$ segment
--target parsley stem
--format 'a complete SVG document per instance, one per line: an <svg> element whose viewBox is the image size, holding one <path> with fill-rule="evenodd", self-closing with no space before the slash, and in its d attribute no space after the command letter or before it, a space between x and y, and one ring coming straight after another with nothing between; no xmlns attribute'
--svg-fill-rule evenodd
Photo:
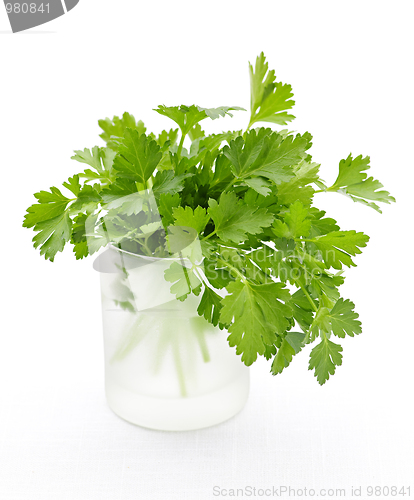
<svg viewBox="0 0 414 500"><path fill-rule="evenodd" d="M299 238L295 238L294 241L297 242L313 242L316 240L314 239Z"/></svg>
<svg viewBox="0 0 414 500"><path fill-rule="evenodd" d="M236 268L227 262L221 259L217 259L217 262L220 263L224 264L225 266L234 271L235 274L240 278L243 283L247 283L247 280L245 276Z"/></svg>
<svg viewBox="0 0 414 500"><path fill-rule="evenodd" d="M307 298L315 312L319 311L315 303L306 289L299 281L296 281L296 282L299 286Z"/></svg>
<svg viewBox="0 0 414 500"><path fill-rule="evenodd" d="M184 373L181 359L179 347L178 343L179 339L177 338L173 338L172 341L173 353L175 365L177 373L180 391L182 397L187 397L187 392Z"/></svg>
<svg viewBox="0 0 414 500"><path fill-rule="evenodd" d="M315 314L315 317L314 317L312 322L305 334L305 339L304 337L303 343L304 345L309 343L310 339L310 336L312 332L314 325L314 324L316 320L317 314Z"/></svg>
<svg viewBox="0 0 414 500"><path fill-rule="evenodd" d="M322 189L316 190L315 189L314 194L321 193L334 192L337 190L333 187L335 186L332 186L325 189Z"/></svg>
<svg viewBox="0 0 414 500"><path fill-rule="evenodd" d="M180 160L181 157L181 154L185 138L186 135L182 133L182 134L179 145L177 150L177 154Z"/></svg>
<svg viewBox="0 0 414 500"><path fill-rule="evenodd" d="M215 230L206 236L204 237L203 238L201 241L204 241L208 239L214 235L215 235L217 230L215 228Z"/></svg>
<svg viewBox="0 0 414 500"><path fill-rule="evenodd" d="M223 191L223 193L227 192L235 183L236 181L237 183L238 178L234 177L231 182L227 185Z"/></svg>

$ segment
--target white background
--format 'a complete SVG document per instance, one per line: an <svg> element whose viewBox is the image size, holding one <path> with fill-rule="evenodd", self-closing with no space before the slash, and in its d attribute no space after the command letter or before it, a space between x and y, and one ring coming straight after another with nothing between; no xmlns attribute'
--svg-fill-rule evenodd
<svg viewBox="0 0 414 500"><path fill-rule="evenodd" d="M413 378L413 208L413 55L413 2L251 1L182 1L84 0L64 17L26 33L11 34L5 10L0 6L0 55L1 227L2 299L0 356L0 498L7 500L60 500L211 499L214 486L229 488L287 486L294 488L346 488L351 499L351 487L374 485L409 486L414 497ZM342 295L354 301L363 323L363 335L344 341L344 363L322 389L307 369L308 351L302 353L281 377L272 378L266 361L253 366L251 396L245 410L230 422L210 429L186 433L161 433L142 429L123 422L107 408L104 396L99 282L90 260L76 262L69 249L49 263L31 247L32 232L21 227L24 211L34 201L32 193L63 182L79 168L70 158L72 150L100 144L97 119L129 110L157 132L169 122L151 110L158 105L197 104L206 107L229 105L249 106L249 83L247 66L263 49L278 78L293 85L296 100L294 129L314 133L312 153L326 182L334 181L339 160L350 153L371 155L372 172L397 199L397 205L385 206L383 215L334 194L318 194L314 202L338 220L343 229L363 230L372 237L364 253L355 259L359 267L348 270ZM212 122L209 131L245 127L248 115L240 112L235 118Z"/></svg>

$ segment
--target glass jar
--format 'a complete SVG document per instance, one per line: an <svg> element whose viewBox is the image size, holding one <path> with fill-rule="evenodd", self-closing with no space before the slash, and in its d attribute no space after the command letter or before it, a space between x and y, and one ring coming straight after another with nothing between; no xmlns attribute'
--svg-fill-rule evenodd
<svg viewBox="0 0 414 500"><path fill-rule="evenodd" d="M168 258L154 258L129 253L111 246L94 261L94 268L100 272L103 322L105 365L105 383L107 400L112 410L127 421L148 428L173 431L199 429L220 423L232 417L242 409L246 402L249 390L249 370L228 344L226 331L213 326L196 313L200 298L191 294L183 301L177 300L170 290L171 284L165 280L164 273L176 259Z"/></svg>

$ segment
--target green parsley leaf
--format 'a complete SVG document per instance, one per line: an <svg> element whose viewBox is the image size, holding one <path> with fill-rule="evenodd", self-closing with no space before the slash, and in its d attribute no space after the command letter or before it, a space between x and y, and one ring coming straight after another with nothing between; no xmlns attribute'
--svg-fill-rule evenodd
<svg viewBox="0 0 414 500"><path fill-rule="evenodd" d="M150 178L162 157L162 154L156 141L151 139L144 134L140 135L137 130L130 129L126 129L124 138L119 148L119 151L114 161L113 168L117 171L117 175L123 178L130 179L145 185L147 180Z"/></svg>
<svg viewBox="0 0 414 500"><path fill-rule="evenodd" d="M356 319L360 316L354 311L355 304L348 299L346 300L340 298L336 303L330 313L330 320L332 328L332 332L337 336L341 338L345 338L346 334L352 337L356 334L360 334L362 331L361 326L361 322Z"/></svg>
<svg viewBox="0 0 414 500"><path fill-rule="evenodd" d="M311 237L317 236L328 233L337 231L340 229L336 222L333 218L325 217L323 216L327 213L325 211L321 211L315 208L316 207L311 207L309 210L310 217L312 218Z"/></svg>
<svg viewBox="0 0 414 500"><path fill-rule="evenodd" d="M199 122L208 117L213 120L226 115L233 116L229 111L236 110L244 110L243 108L237 107L224 107L224 106L217 108L203 108L194 105L188 106L183 105L179 106L167 107L161 104L155 111L173 120L180 128L183 135L187 135Z"/></svg>
<svg viewBox="0 0 414 500"><path fill-rule="evenodd" d="M173 210L180 205L180 195L177 193L173 194L169 193L162 193L159 198L158 205L158 210L162 217L164 228L174 224Z"/></svg>
<svg viewBox="0 0 414 500"><path fill-rule="evenodd" d="M293 356L301 351L303 344L302 344L305 337L305 334L301 332L288 332L284 338L280 347L277 351L276 355L272 363L271 369L271 373L274 375L280 374L291 363Z"/></svg>
<svg viewBox="0 0 414 500"><path fill-rule="evenodd" d="M181 175L174 175L174 172L171 170L165 170L163 171L158 171L154 179L153 190L154 196L159 197L163 193L175 194L183 190L184 186L184 180L189 177L194 175L190 173L186 173Z"/></svg>
<svg viewBox="0 0 414 500"><path fill-rule="evenodd" d="M226 324L231 324L228 330L230 334L228 338L230 346L237 346L236 353L242 355L242 361L249 366L257 359L257 355L265 355L265 346L274 344L277 334L282 334L290 324L288 320L292 315L291 308L287 305L291 296L282 283L272 283L261 285L256 285L236 280L227 286L228 295L222 300L223 306L220 317L221 321Z"/></svg>
<svg viewBox="0 0 414 500"><path fill-rule="evenodd" d="M90 150L86 148L82 151L80 150L75 151L75 155L70 158L81 163L84 163L92 167L95 170L87 169L82 173L78 175L87 180L85 181L96 180L106 183L114 181L113 161L117 153L108 148L100 148L96 146Z"/></svg>
<svg viewBox="0 0 414 500"><path fill-rule="evenodd" d="M101 197L94 187L88 185L84 185L78 192L76 201L71 205L70 209L70 213L74 214L82 210L85 210L89 212L93 212L96 208L98 203L101 201Z"/></svg>
<svg viewBox="0 0 414 500"><path fill-rule="evenodd" d="M295 292L292 296L290 304L293 312L293 316L298 325L305 331L307 331L311 325L313 320L313 309L303 291L300 289Z"/></svg>
<svg viewBox="0 0 414 500"><path fill-rule="evenodd" d="M216 289L222 289L226 287L231 281L234 281L234 279L226 266L220 263L212 258L205 258L203 262L203 270L208 283Z"/></svg>
<svg viewBox="0 0 414 500"><path fill-rule="evenodd" d="M309 233L311 225L311 221L308 217L308 211L299 200L290 205L289 210L284 215L284 222L278 219L273 222L273 233L280 238L297 238L301 236L306 237Z"/></svg>
<svg viewBox="0 0 414 500"><path fill-rule="evenodd" d="M327 265L336 269L341 269L343 264L349 267L357 265L352 261L351 257L361 253L360 248L365 247L370 238L363 233L351 230L349 231L334 231L324 235L313 238L312 241L321 253L324 260Z"/></svg>
<svg viewBox="0 0 414 500"><path fill-rule="evenodd" d="M89 255L88 244L87 244L85 224L88 217L86 214L79 214L74 218L73 223L71 242L74 246L73 250L75 254L76 260L82 259Z"/></svg>
<svg viewBox="0 0 414 500"><path fill-rule="evenodd" d="M202 284L192 270L176 262L172 262L170 266L164 273L166 281L174 284L171 287L171 293L176 295L177 300L184 301L192 291L196 295L200 294Z"/></svg>
<svg viewBox="0 0 414 500"><path fill-rule="evenodd" d="M311 293L315 296L319 296L322 294L329 300L334 303L339 299L339 294L338 287L344 283L344 277L338 274L334 275L329 274L325 271L319 274L314 272L313 271L314 277L311 281L309 286Z"/></svg>
<svg viewBox="0 0 414 500"><path fill-rule="evenodd" d="M245 139L239 137L229 143L231 145L223 147L223 152L231 163L233 172L236 177L240 179L246 179L252 176L259 176L267 178L277 184L288 181L293 177L292 166L297 164L305 157L310 141L310 135L298 135L294 138L290 135L285 138L276 132L270 133L268 129L261 129L258 133L254 130L247 133Z"/></svg>
<svg viewBox="0 0 414 500"><path fill-rule="evenodd" d="M194 210L190 207L178 207L173 209L173 216L178 226L194 228L198 233L202 232L210 219L210 217L207 213L205 209L199 206Z"/></svg>
<svg viewBox="0 0 414 500"><path fill-rule="evenodd" d="M313 348L310 354L309 370L315 369L315 375L320 385L323 385L329 378L329 376L335 373L336 366L340 366L342 363L342 355L341 353L343 350L341 346L332 342L325 337L317 346Z"/></svg>
<svg viewBox="0 0 414 500"><path fill-rule="evenodd" d="M235 194L231 193L223 193L220 198L219 203L214 199L210 199L208 213L214 221L215 227L215 231L220 238L225 241L231 241L235 243L240 243L245 240L247 234L256 234L261 232L262 228L270 226L273 220L273 216L264 209L254 209L244 204L237 198Z"/></svg>
<svg viewBox="0 0 414 500"><path fill-rule="evenodd" d="M108 210L114 211L118 214L124 214L129 216L133 214L138 214L143 210L144 202L144 198L141 193L136 192L115 199L109 202L105 207Z"/></svg>
<svg viewBox="0 0 414 500"><path fill-rule="evenodd" d="M161 132L156 140L159 146L162 148L164 147L166 143L168 143L168 147L173 146L177 143L179 129L171 129L168 131L164 130Z"/></svg>
<svg viewBox="0 0 414 500"><path fill-rule="evenodd" d="M45 258L53 262L56 254L62 251L65 245L70 240L71 234L72 222L67 211L57 217L39 222L35 225L34 230L39 232L33 239L35 249L40 246L40 254L45 256Z"/></svg>
<svg viewBox="0 0 414 500"><path fill-rule="evenodd" d="M188 134L192 143L194 143L198 140L204 137L205 137L205 133L203 129L201 127L199 123L196 123L189 132Z"/></svg>
<svg viewBox="0 0 414 500"><path fill-rule="evenodd" d="M222 308L221 297L209 287L205 286L203 294L197 310L198 314L203 317L209 322L216 326L219 324L220 318L220 312ZM224 324L220 326L224 329Z"/></svg>
<svg viewBox="0 0 414 500"><path fill-rule="evenodd" d="M330 312L329 308L323 306L318 309L316 313L311 326L312 326L310 333L311 335L311 341L315 340L318 336L324 337L326 333L328 336L331 330L330 316Z"/></svg>
<svg viewBox="0 0 414 500"><path fill-rule="evenodd" d="M137 193L137 187L136 183L132 180L118 177L115 182L104 187L100 193L105 204L106 203L110 203L113 201L126 196Z"/></svg>
<svg viewBox="0 0 414 500"><path fill-rule="evenodd" d="M395 202L395 198L391 196L389 192L385 190L380 189L384 187L380 182L372 177L367 178L366 170L370 168L370 158L367 156L363 158L361 154L353 160L351 153L345 160L341 160L339 164L339 173L335 183L327 191L337 191L350 196L353 201L362 203L376 210L381 213L381 210L377 204L366 200L370 200L387 203Z"/></svg>
<svg viewBox="0 0 414 500"><path fill-rule="evenodd" d="M294 176L286 182L280 183L277 187L277 192L278 202L282 205L288 206L297 200L302 202L305 205L310 205L314 192L314 188L309 185L319 180L318 173L320 165L303 159L299 164L293 166L292 168Z"/></svg>
<svg viewBox="0 0 414 500"><path fill-rule="evenodd" d="M250 77L251 101L251 116L249 124L249 129L255 122L269 122L283 125L293 120L295 117L285 112L292 108L296 102L290 99L293 95L291 86L274 80L276 79L274 70L268 71L268 64L262 51L256 60L255 68L249 63Z"/></svg>
<svg viewBox="0 0 414 500"><path fill-rule="evenodd" d="M118 150L119 142L125 135L126 130L129 128L137 131L139 135L145 134L146 128L142 121L136 121L133 115L125 112L121 118L114 116L112 120L108 118L98 121L98 123L103 132L100 136L107 144L111 148Z"/></svg>
<svg viewBox="0 0 414 500"><path fill-rule="evenodd" d="M244 183L244 184L253 189L259 194L263 195L265 197L269 195L272 191L271 192L272 183L266 179L262 177L252 177L254 178L246 179Z"/></svg>
<svg viewBox="0 0 414 500"><path fill-rule="evenodd" d="M55 187L51 187L50 192L42 191L33 195L38 199L39 203L33 205L28 208L24 220L23 227L30 228L41 222L60 217L65 211L70 199L64 196L59 189Z"/></svg>

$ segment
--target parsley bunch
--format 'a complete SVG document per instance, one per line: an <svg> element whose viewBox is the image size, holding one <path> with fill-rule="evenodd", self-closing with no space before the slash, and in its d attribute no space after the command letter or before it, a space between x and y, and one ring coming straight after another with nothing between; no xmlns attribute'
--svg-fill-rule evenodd
<svg viewBox="0 0 414 500"><path fill-rule="evenodd" d="M353 259L368 242L369 236L354 230L341 230L335 221L312 204L316 192L339 192L380 212L378 202L389 203L395 201L377 180L367 176L369 157L349 156L339 162L339 173L334 185L327 187L318 175L320 164L313 162L309 152L312 136L267 128L253 128L258 121L284 126L295 118L289 113L294 104L291 86L277 81L262 52L250 69L251 89L250 119L247 129L206 135L200 124L205 119L216 119L243 108L236 107L202 108L198 106L159 106L155 111L174 121L175 127L156 135L147 132L144 124L129 114L99 121L106 146L76 151L73 159L88 167L63 183L67 196L55 187L34 194L38 202L28 208L23 225L36 231L34 245L46 259L53 260L69 241L73 245L76 258L81 259L110 243L134 253L160 257L175 255L186 245L173 246L173 236L186 234L186 238L199 239L202 256L185 267L175 260L164 275L177 299L184 300L191 292L200 296L197 313L213 325L228 329L230 346L235 346L245 365L251 365L260 355L272 360L271 374L280 374L305 345L317 341L310 353L309 369L313 369L320 384L324 384L342 362L342 347L332 340L361 333L361 324L350 300L340 297L338 288L344 282L343 267L355 266ZM155 199L157 218L150 207ZM152 193L147 199L137 193Z"/></svg>

